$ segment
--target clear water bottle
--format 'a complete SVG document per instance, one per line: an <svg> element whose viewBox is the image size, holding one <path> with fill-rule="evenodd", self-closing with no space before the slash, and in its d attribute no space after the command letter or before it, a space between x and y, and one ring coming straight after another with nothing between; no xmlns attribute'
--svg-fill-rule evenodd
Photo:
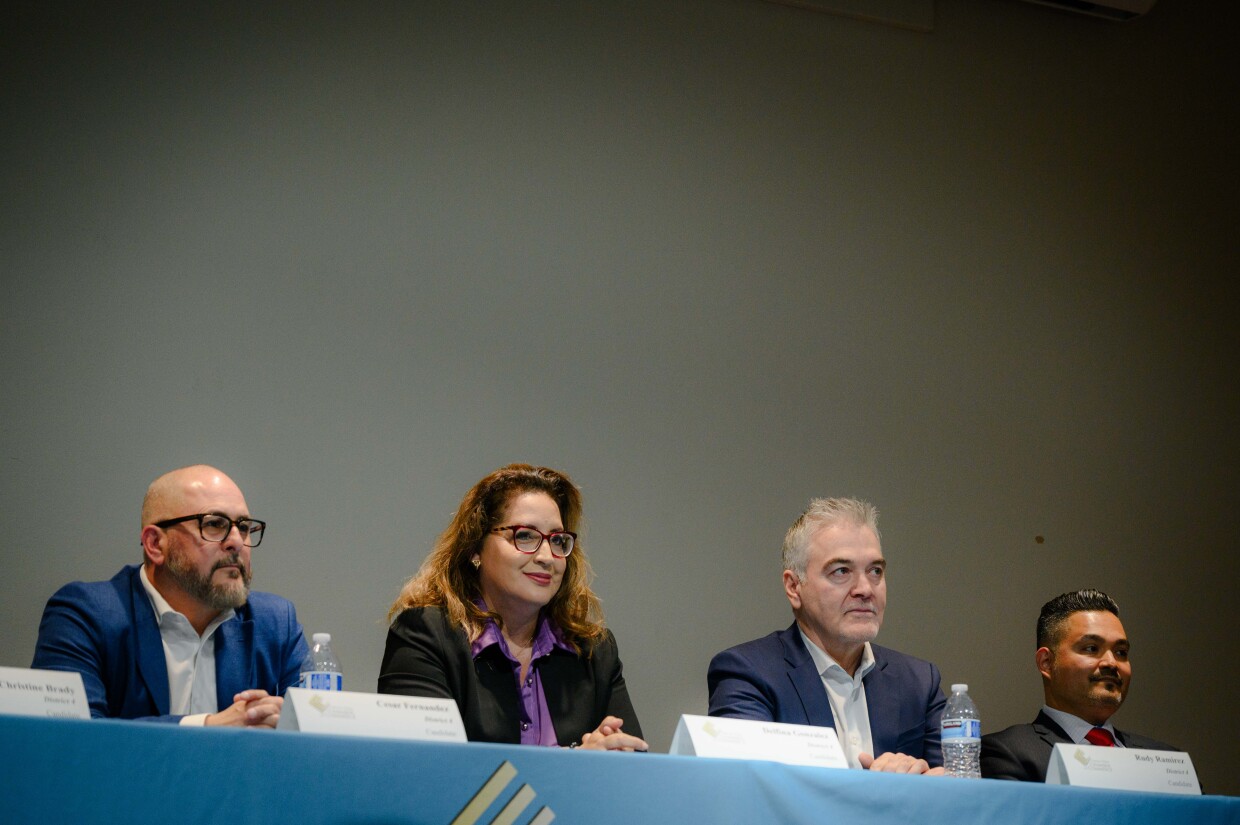
<svg viewBox="0 0 1240 825"><path fill-rule="evenodd" d="M955 777L980 778L980 721L977 708L969 696L967 684L952 684L951 693L941 718L941 740L945 771L945 775Z"/></svg>
<svg viewBox="0 0 1240 825"><path fill-rule="evenodd" d="M343 679L342 670L330 644L332 636L328 633L315 633L312 638L313 642L310 654L302 665L299 687L317 690L338 691L343 689Z"/></svg>

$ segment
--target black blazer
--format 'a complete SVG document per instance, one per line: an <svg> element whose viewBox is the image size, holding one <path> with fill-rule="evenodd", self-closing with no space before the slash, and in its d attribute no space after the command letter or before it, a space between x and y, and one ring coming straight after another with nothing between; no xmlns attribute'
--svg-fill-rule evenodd
<svg viewBox="0 0 1240 825"><path fill-rule="evenodd" d="M390 627L378 683L379 693L454 699L459 706L468 740L518 744L520 740L520 697L512 666L496 645L484 650L475 661L470 654L470 645L463 629L452 625L441 607L410 608L399 614ZM563 746L579 742L584 734L594 731L606 716L613 715L623 719L623 732L641 737L640 725L629 698L614 637L608 630L589 656L553 648L552 653L533 662L540 677L558 743Z"/></svg>
<svg viewBox="0 0 1240 825"><path fill-rule="evenodd" d="M1033 723L1016 725L999 732L982 736L980 764L982 777L1037 782L1045 782L1051 754L1055 744L1072 742L1063 729L1041 710ZM1116 738L1127 748L1178 751L1175 747L1149 738L1115 729Z"/></svg>

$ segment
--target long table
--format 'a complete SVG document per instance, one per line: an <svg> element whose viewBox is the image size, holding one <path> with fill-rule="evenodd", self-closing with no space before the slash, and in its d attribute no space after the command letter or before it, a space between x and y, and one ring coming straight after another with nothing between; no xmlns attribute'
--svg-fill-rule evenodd
<svg viewBox="0 0 1240 825"><path fill-rule="evenodd" d="M924 823L1001 822L1240 823L1240 798L1107 791L995 781L901 776L737 760L719 760L652 754L601 753L485 744L439 744L276 731L193 728L110 720L77 720L0 716L0 822L9 823L263 823L357 823L361 825L505 823L690 823Z"/></svg>

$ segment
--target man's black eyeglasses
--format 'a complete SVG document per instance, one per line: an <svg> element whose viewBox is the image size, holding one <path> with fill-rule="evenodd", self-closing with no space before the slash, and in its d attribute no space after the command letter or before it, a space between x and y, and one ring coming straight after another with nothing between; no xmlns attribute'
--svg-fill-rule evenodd
<svg viewBox="0 0 1240 825"><path fill-rule="evenodd" d="M245 545L252 548L260 545L267 522L250 518L234 519L220 513L202 513L169 519L154 523L154 526L164 529L184 522L197 520L201 538L206 541L224 541L235 524Z"/></svg>

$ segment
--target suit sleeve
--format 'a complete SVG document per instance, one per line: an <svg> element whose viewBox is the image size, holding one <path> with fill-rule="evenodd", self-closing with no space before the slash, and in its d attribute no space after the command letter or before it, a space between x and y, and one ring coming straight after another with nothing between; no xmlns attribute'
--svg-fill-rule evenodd
<svg viewBox="0 0 1240 825"><path fill-rule="evenodd" d="M709 715L765 721L775 721L775 705L764 685L753 676L760 670L750 663L737 649L730 649L717 654L711 661L708 669Z"/></svg>
<svg viewBox="0 0 1240 825"><path fill-rule="evenodd" d="M939 767L943 765L941 738L941 719L947 700L940 686L941 682L941 675L937 667L931 663L931 693L927 702L927 710L924 733L924 758L931 767Z"/></svg>
<svg viewBox="0 0 1240 825"><path fill-rule="evenodd" d="M278 679L275 695L283 696L289 687L297 686L300 681L300 672L309 652L303 628L297 618L294 605L290 601L287 605L287 616L285 622L285 633L283 634L281 658L282 666ZM223 706L225 697L219 697L221 706Z"/></svg>
<svg viewBox="0 0 1240 825"><path fill-rule="evenodd" d="M980 768L983 778L1023 781L1037 781L1036 776L1031 776L1029 769L1001 737L991 735L982 737L980 760Z"/></svg>
<svg viewBox="0 0 1240 825"><path fill-rule="evenodd" d="M378 693L460 700L454 693L449 677L448 655L443 642L443 636L427 621L428 610L412 608L402 612L390 626L378 682Z"/></svg>
<svg viewBox="0 0 1240 825"><path fill-rule="evenodd" d="M109 660L122 656L118 645L109 643L107 608L93 604L79 584L70 584L62 588L49 599L41 619L32 668L80 673L92 718L108 718L114 716L109 698L109 674L118 673L129 666L127 662ZM134 717L138 721L180 723L181 715ZM117 621L127 623L127 617L117 616Z"/></svg>
<svg viewBox="0 0 1240 825"><path fill-rule="evenodd" d="M607 650L606 665L608 673L600 674L600 678L606 678L609 693L604 716L616 716L624 721L623 732L644 739L638 718L629 696L623 674L623 666L619 657L617 644L613 635L608 630L601 649L595 652L596 657L602 650ZM601 718L595 721L595 729L602 722Z"/></svg>
<svg viewBox="0 0 1240 825"><path fill-rule="evenodd" d="M83 609L82 600L76 595L74 585L69 585L61 589L49 599L41 619L32 668L80 673L83 682L92 718L105 718L109 717L106 685L103 676L107 664L102 631L96 617Z"/></svg>

